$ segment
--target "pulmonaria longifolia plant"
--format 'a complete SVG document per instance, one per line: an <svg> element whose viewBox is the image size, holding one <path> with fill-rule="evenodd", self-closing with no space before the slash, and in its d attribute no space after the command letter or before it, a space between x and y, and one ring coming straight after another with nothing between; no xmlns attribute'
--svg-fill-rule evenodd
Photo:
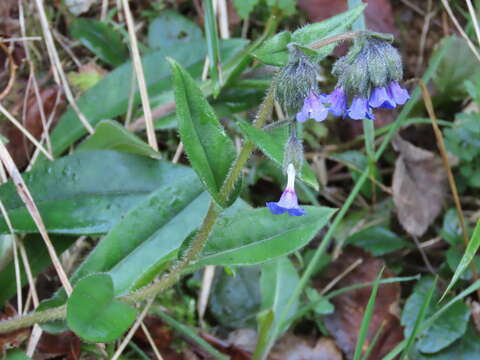
<svg viewBox="0 0 480 360"><path fill-rule="evenodd" d="M410 98L407 90L401 87L399 83L403 77L402 61L399 53L390 43L391 39L386 35L366 31L358 33L348 53L336 61L331 73L339 79L331 94L321 94L318 84L319 67L313 59L303 51L305 49L295 44L288 44L289 62L278 74L275 80L275 98L280 104L290 122L290 137L285 149L284 158L284 170L288 178L287 185L279 201L266 203L273 215L285 213L294 216L301 216L307 213L299 206L294 187L296 174L301 170L303 155L302 140L297 138L295 120L302 123L310 119L320 122L326 119L329 113L335 116L357 120L369 119L374 120L373 108L394 109L397 105L402 105Z"/></svg>

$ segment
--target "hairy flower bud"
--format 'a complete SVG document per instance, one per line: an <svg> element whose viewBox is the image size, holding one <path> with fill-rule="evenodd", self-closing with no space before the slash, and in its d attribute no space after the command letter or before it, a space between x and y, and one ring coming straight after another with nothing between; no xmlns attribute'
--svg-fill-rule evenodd
<svg viewBox="0 0 480 360"><path fill-rule="evenodd" d="M303 148L302 142L294 135L292 134L289 139L286 145L284 154L284 158L283 165L285 173L289 164L293 164L294 167L300 171L302 169L304 157Z"/></svg>
<svg viewBox="0 0 480 360"><path fill-rule="evenodd" d="M278 74L275 79L275 99L279 102L286 113L291 114L296 113L302 106L305 98L312 93L317 94L318 90L317 78L319 73L319 68L317 64L312 61L308 55L307 55L294 44L288 44L289 54L289 62Z"/></svg>

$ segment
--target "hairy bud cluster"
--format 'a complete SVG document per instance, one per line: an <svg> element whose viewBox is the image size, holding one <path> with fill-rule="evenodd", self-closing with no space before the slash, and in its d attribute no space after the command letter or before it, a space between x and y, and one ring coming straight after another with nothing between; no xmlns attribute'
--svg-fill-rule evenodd
<svg viewBox="0 0 480 360"><path fill-rule="evenodd" d="M319 66L307 55L294 44L288 44L289 54L289 62L278 74L275 79L275 98L280 104L284 110L288 114L296 113L302 106L306 97L312 93L317 95L318 89L317 79L319 72Z"/></svg>
<svg viewBox="0 0 480 360"><path fill-rule="evenodd" d="M398 82L403 78L402 61L400 55L396 49L387 41L373 37L370 34L357 38L354 44L346 55L338 60L334 65L332 72L338 79L337 88L342 88L348 97L353 97L358 96L367 99L375 88L388 86L392 82Z"/></svg>

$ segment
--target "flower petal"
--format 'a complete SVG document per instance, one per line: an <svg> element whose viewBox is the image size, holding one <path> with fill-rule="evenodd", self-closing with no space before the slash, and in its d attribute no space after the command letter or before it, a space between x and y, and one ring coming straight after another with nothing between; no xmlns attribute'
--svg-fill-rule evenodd
<svg viewBox="0 0 480 360"><path fill-rule="evenodd" d="M266 205L268 207L270 211L273 215L277 215L282 214L288 210L278 205L277 203L273 202L267 202Z"/></svg>
<svg viewBox="0 0 480 360"><path fill-rule="evenodd" d="M394 82L391 82L388 90L390 97L394 100L396 104L401 105L405 104L406 102L410 97L407 90L403 88L396 81L392 81Z"/></svg>
<svg viewBox="0 0 480 360"><path fill-rule="evenodd" d="M346 96L342 88L338 88L334 89L334 91L327 96L327 102L330 103L329 110L333 115L338 116L342 116L345 112L347 109L347 105Z"/></svg>
<svg viewBox="0 0 480 360"><path fill-rule="evenodd" d="M389 95L386 88L384 87L379 87L374 89L371 95L368 103L370 107L376 108L394 109L396 105L395 102Z"/></svg>
<svg viewBox="0 0 480 360"><path fill-rule="evenodd" d="M289 215L294 216L304 216L306 215L306 211L302 208L301 207L297 207L297 208L288 209L287 211Z"/></svg>
<svg viewBox="0 0 480 360"><path fill-rule="evenodd" d="M373 114L369 108L368 106L368 102L366 98L355 97L353 100L351 105L347 112L347 115L352 119L357 120L361 120L365 118L373 119L374 118Z"/></svg>

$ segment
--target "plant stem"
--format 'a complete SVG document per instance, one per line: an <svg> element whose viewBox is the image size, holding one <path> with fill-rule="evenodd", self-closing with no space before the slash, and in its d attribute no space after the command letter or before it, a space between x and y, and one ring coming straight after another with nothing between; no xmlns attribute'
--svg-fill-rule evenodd
<svg viewBox="0 0 480 360"><path fill-rule="evenodd" d="M330 244L336 229L349 209L353 201L367 179L369 174L369 169L364 170L341 209L337 214L333 222L314 255L296 287L291 294L288 302L280 316L277 324L281 324L285 321L288 314L295 299L299 297L303 289L312 275L318 261ZM389 130L378 150L375 152L375 160L378 161L386 149L395 134L405 121L420 97L420 88L418 87L411 93L411 98L403 108L397 119ZM443 47L431 58L429 66L422 79L426 84L435 73L448 48ZM265 353L267 353L279 334L279 329L277 325L273 330L270 341Z"/></svg>
<svg viewBox="0 0 480 360"><path fill-rule="evenodd" d="M120 298L120 300L130 303L134 303L148 299L167 289L176 283L180 278L184 269L193 261L197 259L208 239L210 233L217 219L221 213L220 207L212 201L202 224L185 256L176 263L169 272L158 281ZM57 308L29 314L8 320L0 321L0 333L9 332L20 328L27 327L35 323L41 323L61 319L66 317L66 306L62 306ZM220 191L220 197L223 203L228 199L235 186L248 159L255 146L252 141L246 141L241 151L237 157L224 182ZM274 105L273 87L270 88L260 108L253 125L258 128L262 128L270 115Z"/></svg>

